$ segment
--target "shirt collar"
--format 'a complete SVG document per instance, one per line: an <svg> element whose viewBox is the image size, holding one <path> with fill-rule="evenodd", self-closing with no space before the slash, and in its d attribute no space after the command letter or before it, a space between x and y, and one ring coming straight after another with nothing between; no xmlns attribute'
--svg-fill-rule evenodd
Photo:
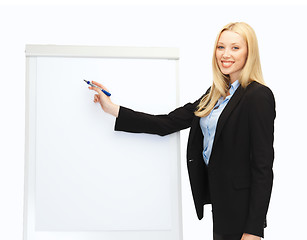
<svg viewBox="0 0 307 240"><path fill-rule="evenodd" d="M236 90L240 85L239 80L237 80L231 84L230 87L229 91L230 95L233 95Z"/></svg>

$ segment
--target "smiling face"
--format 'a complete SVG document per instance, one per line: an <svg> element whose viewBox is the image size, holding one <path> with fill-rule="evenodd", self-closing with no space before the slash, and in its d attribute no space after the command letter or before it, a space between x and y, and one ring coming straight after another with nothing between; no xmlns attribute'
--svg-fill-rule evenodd
<svg viewBox="0 0 307 240"><path fill-rule="evenodd" d="M217 43L216 52L215 51L216 60L220 69L223 74L231 76L230 77L231 84L238 79L239 75L245 64L247 57L248 51L246 41L237 33L227 30L222 32Z"/></svg>

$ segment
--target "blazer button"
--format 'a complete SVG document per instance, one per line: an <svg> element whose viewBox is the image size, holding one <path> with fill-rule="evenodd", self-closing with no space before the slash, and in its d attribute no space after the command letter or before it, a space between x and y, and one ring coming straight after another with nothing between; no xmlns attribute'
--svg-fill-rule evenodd
<svg viewBox="0 0 307 240"><path fill-rule="evenodd" d="M189 159L188 162L193 162L195 160L193 159Z"/></svg>

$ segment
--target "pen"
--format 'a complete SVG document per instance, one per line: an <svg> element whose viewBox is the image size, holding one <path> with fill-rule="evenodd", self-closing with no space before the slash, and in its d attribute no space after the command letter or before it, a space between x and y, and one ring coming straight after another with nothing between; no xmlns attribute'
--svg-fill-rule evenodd
<svg viewBox="0 0 307 240"><path fill-rule="evenodd" d="M110 94L109 92L94 84L89 81L88 81L84 79L85 82L91 86L94 87L98 88L104 93L108 96L111 96L111 92Z"/></svg>

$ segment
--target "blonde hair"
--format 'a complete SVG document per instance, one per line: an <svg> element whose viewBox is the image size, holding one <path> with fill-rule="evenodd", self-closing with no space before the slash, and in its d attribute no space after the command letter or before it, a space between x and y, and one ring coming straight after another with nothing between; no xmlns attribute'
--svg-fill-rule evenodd
<svg viewBox="0 0 307 240"><path fill-rule="evenodd" d="M217 36L214 47L214 51L212 60L213 78L213 83L209 92L201 100L195 112L195 116L202 117L207 116L212 110L218 100L221 96L225 97L228 91L230 82L230 76L222 73L218 65L216 58L216 52L217 44L221 34L226 30L235 32L239 34L245 41L247 45L248 50L247 59L238 79L242 87L245 88L253 81L260 82L258 83L264 84L261 67L260 60L257 38L255 33L251 26L243 22L238 22L234 23L230 23L223 27Z"/></svg>

